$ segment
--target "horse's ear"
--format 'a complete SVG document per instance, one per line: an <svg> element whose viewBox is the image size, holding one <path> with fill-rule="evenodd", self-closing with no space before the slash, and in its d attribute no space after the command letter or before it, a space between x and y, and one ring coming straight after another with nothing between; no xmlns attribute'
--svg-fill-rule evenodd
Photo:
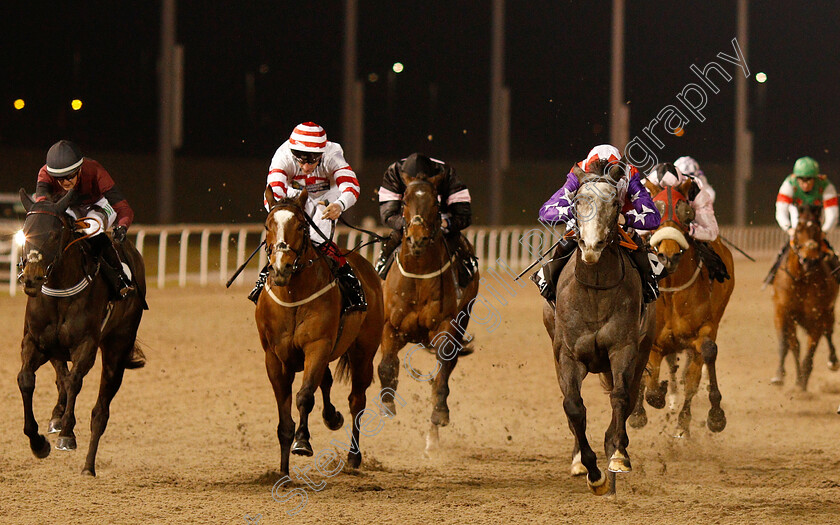
<svg viewBox="0 0 840 525"><path fill-rule="evenodd" d="M271 186L266 186L264 194L265 199L267 202L269 210L276 204L277 200L275 197L273 190Z"/></svg>
<svg viewBox="0 0 840 525"><path fill-rule="evenodd" d="M304 188L300 193L295 200L297 204L301 209L305 209L305 206L308 200L308 191Z"/></svg>
<svg viewBox="0 0 840 525"><path fill-rule="evenodd" d="M645 188L653 198L662 190L659 186L653 182L645 178L644 183Z"/></svg>
<svg viewBox="0 0 840 525"><path fill-rule="evenodd" d="M443 179L444 174L442 173L437 175L436 175L427 179L427 181L433 185L435 189L435 190L439 192L439 185L440 183Z"/></svg>
<svg viewBox="0 0 840 525"><path fill-rule="evenodd" d="M404 172L400 172L400 175L405 185L408 186L409 184L415 180L415 178L410 176L406 173Z"/></svg>
<svg viewBox="0 0 840 525"><path fill-rule="evenodd" d="M22 204L28 213L34 204L34 202L27 192L21 187L19 192L20 198Z"/></svg>
<svg viewBox="0 0 840 525"><path fill-rule="evenodd" d="M623 166L619 163L615 163L610 165L607 169L607 174L612 180L618 182L624 174Z"/></svg>
<svg viewBox="0 0 840 525"><path fill-rule="evenodd" d="M587 173L582 170L577 164L575 164L572 169L572 174L573 174L577 177L579 182L582 182L583 179L587 177Z"/></svg>
<svg viewBox="0 0 840 525"><path fill-rule="evenodd" d="M691 178L687 178L687 180L680 184L677 189L682 195L688 197L692 186L694 182Z"/></svg>
<svg viewBox="0 0 840 525"><path fill-rule="evenodd" d="M75 187L74 189L69 190L66 195L59 200L56 204L57 210L59 213L63 213L70 205L75 195Z"/></svg>

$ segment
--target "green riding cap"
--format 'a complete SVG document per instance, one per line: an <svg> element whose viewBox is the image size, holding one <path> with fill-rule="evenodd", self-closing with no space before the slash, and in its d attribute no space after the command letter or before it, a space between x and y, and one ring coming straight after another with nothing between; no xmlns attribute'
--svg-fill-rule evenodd
<svg viewBox="0 0 840 525"><path fill-rule="evenodd" d="M812 158L808 156L797 159L794 165L793 174L799 178L815 178L819 177L819 164Z"/></svg>

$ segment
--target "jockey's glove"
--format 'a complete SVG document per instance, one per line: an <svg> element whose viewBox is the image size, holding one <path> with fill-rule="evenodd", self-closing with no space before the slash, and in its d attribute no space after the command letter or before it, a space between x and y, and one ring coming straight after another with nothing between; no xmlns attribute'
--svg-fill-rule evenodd
<svg viewBox="0 0 840 525"><path fill-rule="evenodd" d="M118 243L122 243L125 240L127 232L127 227L120 225L113 227L113 240Z"/></svg>

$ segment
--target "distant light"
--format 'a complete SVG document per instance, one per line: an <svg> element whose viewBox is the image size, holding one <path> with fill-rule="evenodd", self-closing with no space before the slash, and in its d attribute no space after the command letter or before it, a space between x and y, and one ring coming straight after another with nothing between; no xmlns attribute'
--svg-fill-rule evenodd
<svg viewBox="0 0 840 525"><path fill-rule="evenodd" d="M13 104L15 109L19 110L23 109L25 105L25 101L22 99L16 99Z"/></svg>
<svg viewBox="0 0 840 525"><path fill-rule="evenodd" d="M25 245L26 238L24 233L22 229L17 231L14 235L14 242L15 242L17 246L21 247Z"/></svg>
<svg viewBox="0 0 840 525"><path fill-rule="evenodd" d="M431 142L432 140L433 142L433 136L434 135L431 134L427 135L427 140Z"/></svg>
<svg viewBox="0 0 840 525"><path fill-rule="evenodd" d="M404 65L399 62L395 62L392 68L395 73L399 73L403 71L404 69Z"/></svg>
<svg viewBox="0 0 840 525"><path fill-rule="evenodd" d="M674 130L674 135L680 137L684 135L684 129L680 127Z"/></svg>
<svg viewBox="0 0 840 525"><path fill-rule="evenodd" d="M264 63L259 66L259 73L264 74L265 74L269 73L270 69L270 67L268 64Z"/></svg>
<svg viewBox="0 0 840 525"><path fill-rule="evenodd" d="M369 82L374 83L378 81L379 77L377 73L370 73L367 78Z"/></svg>
<svg viewBox="0 0 840 525"><path fill-rule="evenodd" d="M766 82L767 78L766 74L762 72L760 72L756 74L755 78L757 82L762 83Z"/></svg>
<svg viewBox="0 0 840 525"><path fill-rule="evenodd" d="M83 104L81 100L77 99L75 99L71 101L71 108L75 111L76 111L80 110Z"/></svg>

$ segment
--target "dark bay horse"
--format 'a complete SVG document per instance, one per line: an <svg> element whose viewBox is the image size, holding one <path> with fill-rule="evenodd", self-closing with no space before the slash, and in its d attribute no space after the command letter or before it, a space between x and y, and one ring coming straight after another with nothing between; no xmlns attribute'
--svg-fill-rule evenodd
<svg viewBox="0 0 840 525"><path fill-rule="evenodd" d="M622 237L619 231L618 220L624 196L617 186L622 176L621 166L600 161L592 173L585 173L576 166L574 172L581 184L575 202L575 214L579 228L578 250L559 275L555 310L546 302L543 313L543 320L553 344L556 373L564 398L563 407L575 439L573 474L586 472L589 487L597 495L607 494L615 489L615 473L632 471L626 448L629 442L626 429L626 421L636 403L639 386L647 361L653 334L654 306L650 305L642 312L642 282L626 251L619 247ZM597 458L586 437L586 411L581 394L582 382L588 373L601 374L601 383L610 394L612 419L605 436L604 446L610 475L604 476L597 466Z"/></svg>
<svg viewBox="0 0 840 525"><path fill-rule="evenodd" d="M308 421L313 408L315 391L320 387L324 400L323 419L328 429L337 430L343 426L343 417L329 400L333 378L328 366L330 362L339 359L336 375L341 379L350 376L352 387L348 398L352 417L352 437L348 446L348 462L351 467L358 468L363 457L358 445L361 422L357 416L366 408L366 390L373 379L373 360L381 339L383 319L383 304L380 280L370 263L357 253L347 254L347 260L362 284L367 301L367 310L350 312L341 316L342 303L337 281L325 256L310 240L310 228L304 210L308 195L305 190L295 199L288 198L276 200L271 188L266 188L265 197L271 208L265 222L266 240L270 271L264 292L260 294L255 313L257 326L265 355L266 370L274 391L279 413L277 433L281 448L281 472L288 475L290 452L298 455L313 456ZM291 415L292 385L296 373L303 371L303 381L295 399L300 418L297 432Z"/></svg>
<svg viewBox="0 0 840 525"><path fill-rule="evenodd" d="M782 384L785 373L784 361L788 351L793 354L798 387L805 391L813 366L813 358L819 341L824 336L828 343L830 352L829 365L833 370L837 370L837 358L832 339L835 316L834 310L839 286L830 272L824 260L829 254L824 244L824 236L820 224L820 207L799 206L799 218L790 245L773 282L773 298L775 309L775 325L779 340L779 364L776 376L771 380L775 384ZM802 326L807 335L808 347L800 365L799 356L799 344L796 334L796 325Z"/></svg>
<svg viewBox="0 0 840 525"><path fill-rule="evenodd" d="M120 387L125 369L140 368L145 364L142 352L136 344L136 336L145 304L145 271L142 257L128 240L122 243L123 260L127 261L137 285L137 292L120 301L109 303L109 288L96 263L86 254L85 247L72 219L65 211L73 198L72 190L56 203L45 200L36 203L21 189L21 200L27 212L23 228L26 239L23 253L25 261L21 276L27 298L24 332L21 348L22 367L18 376L18 383L23 400L25 420L24 432L29 439L31 449L38 458L49 456L50 445L44 436L38 433L32 402L35 385L35 372L49 359L56 370L59 399L50 422L50 433L59 432L56 448L60 450L76 449L75 426L75 404L85 376L94 364L98 347L102 352L102 370L98 398L91 415L91 437L83 473L95 476L95 459L99 441L109 420L109 406ZM72 362L72 368L67 368L67 361Z"/></svg>
<svg viewBox="0 0 840 525"><path fill-rule="evenodd" d="M404 242L399 252L395 254L396 271L392 270L383 284L385 303L385 323L382 336L382 359L377 369L382 387L397 389L399 365L398 352L408 343L418 343L429 349L435 348L438 359L434 376L425 376L422 380L431 380L434 402L427 442L427 451L438 446L438 428L449 424L449 411L447 400L450 390L448 382L459 356L463 354L464 334L470 319L471 303L477 296L480 277L478 271L461 295L458 285L453 256L446 247L441 226L437 189L441 176L427 178L421 175L415 178L404 176L406 188L403 198ZM385 407L391 414L397 411L392 399Z"/></svg>
<svg viewBox="0 0 840 525"><path fill-rule="evenodd" d="M648 364L649 375L639 391L639 399L630 422L636 428L646 425L647 418L642 398L655 408L665 407L668 381L658 382L662 358L686 351L687 365L684 371L685 390L683 407L679 413L676 437L687 437L690 431L691 403L698 390L703 364L707 366L709 377L709 397L711 405L706 424L712 432L722 432L726 424L716 372L717 345L716 340L719 325L735 285L733 256L719 238L710 243L710 247L720 256L727 268L730 278L721 283L710 279L709 270L703 264L698 254L694 240L689 235L690 224L693 219L693 210L686 197L693 181L689 180L677 187L668 187L658 192L654 199L662 219L649 241L669 275L660 282L660 296L656 304L656 333Z"/></svg>

